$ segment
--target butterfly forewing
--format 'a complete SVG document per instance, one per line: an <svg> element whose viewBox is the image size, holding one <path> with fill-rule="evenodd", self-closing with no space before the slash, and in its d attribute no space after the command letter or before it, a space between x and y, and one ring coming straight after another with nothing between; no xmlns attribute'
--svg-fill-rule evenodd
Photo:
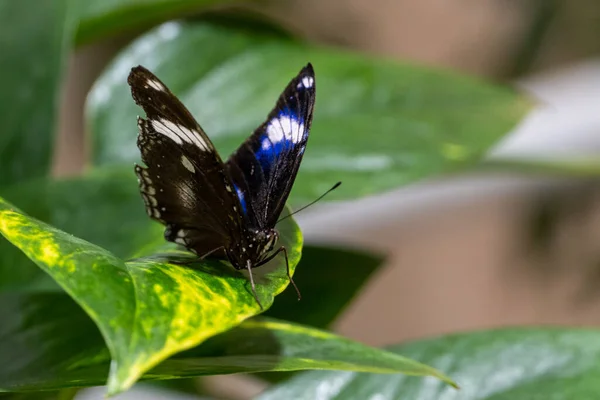
<svg viewBox="0 0 600 400"><path fill-rule="evenodd" d="M279 98L274 109L270 113L265 121L237 150L228 160L226 164L246 216L252 225L258 229L266 229L274 227L284 207L298 171L307 142L312 119L315 97L315 79L312 65L308 64L288 85Z"/></svg>
<svg viewBox="0 0 600 400"><path fill-rule="evenodd" d="M135 170L140 183L140 190L149 215L167 226L164 237L189 248L201 256L220 247L226 248L242 231L244 224L240 202L222 161L208 137L190 113L159 79L143 67L132 68L128 79L135 102L144 109L147 119L138 118L139 134L137 142L146 168L136 165Z"/></svg>

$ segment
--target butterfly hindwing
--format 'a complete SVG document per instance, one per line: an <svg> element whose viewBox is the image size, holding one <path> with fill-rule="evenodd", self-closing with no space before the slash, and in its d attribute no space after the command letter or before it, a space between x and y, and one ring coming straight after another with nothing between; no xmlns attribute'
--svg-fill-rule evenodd
<svg viewBox="0 0 600 400"><path fill-rule="evenodd" d="M228 160L226 164L245 214L252 225L258 229L265 229L274 227L282 211L297 174L307 142L312 119L315 97L315 78L312 65L308 63L287 86L265 121L237 150Z"/></svg>
<svg viewBox="0 0 600 400"><path fill-rule="evenodd" d="M183 245L201 255L221 246L225 247L239 234L244 223L239 200L222 161L208 137L186 108L157 77L143 67L134 67L128 79L135 102L144 109L147 119L138 118L139 134L137 142L145 167L136 165L135 170L140 183L140 189L149 215L167 226L165 238Z"/></svg>

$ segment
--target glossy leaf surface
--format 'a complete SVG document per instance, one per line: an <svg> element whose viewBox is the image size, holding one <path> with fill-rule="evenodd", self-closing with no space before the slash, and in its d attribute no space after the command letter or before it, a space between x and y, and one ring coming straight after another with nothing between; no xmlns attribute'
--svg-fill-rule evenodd
<svg viewBox="0 0 600 400"><path fill-rule="evenodd" d="M225 158L264 120L286 83L309 61L315 66L317 97L312 134L291 197L292 203L300 204L313 200L339 180L344 184L327 199L355 198L387 190L433 175L447 173L472 164L518 122L528 109L528 103L513 91L456 74L368 58L355 54L301 44L275 35L254 33L201 22L176 23L170 21L140 38L122 52L95 85L88 101L88 113L94 140L94 159L96 164L129 163L138 159L135 116L141 113L132 101L125 79L131 67L140 64L152 70L189 108Z"/></svg>
<svg viewBox="0 0 600 400"><path fill-rule="evenodd" d="M344 372L330 372L312 371L298 374L289 381L272 388L259 397L260 400L285 399L356 400L370 398L382 400L418 399L425 400L517 400L545 399L564 400L597 398L600 394L600 332L591 330L559 328L541 329L510 329L455 335L396 346L391 348L393 352L417 359L443 370L455 379L461 389L455 390L430 379L416 379L400 375L390 376Z"/></svg>

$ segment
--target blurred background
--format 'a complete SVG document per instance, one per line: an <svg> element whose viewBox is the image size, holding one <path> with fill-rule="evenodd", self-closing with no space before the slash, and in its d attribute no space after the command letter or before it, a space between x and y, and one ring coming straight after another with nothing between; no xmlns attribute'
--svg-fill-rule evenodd
<svg viewBox="0 0 600 400"><path fill-rule="evenodd" d="M321 204L297 216L308 240L375 249L388 255L385 267L381 268L334 324L335 331L373 345L384 345L433 335L502 326L551 324L596 325L600 320L600 199L600 186L593 180L543 174L517 175L481 172L464 176L422 182L391 193L345 204ZM488 157L526 156L543 158L593 156L600 148L600 40L600 3L592 1L526 0L394 0L295 0L286 2L268 1L256 3L251 8L312 41L425 65L447 68L493 81L514 85L534 99L535 108ZM79 48L71 58L61 111L59 144L53 168L56 176L76 175L86 163L83 111L86 94L111 57L140 32L131 32L111 40ZM258 382L234 377L214 377L207 380L227 398L247 397L260 388ZM103 392L83 391L79 398L97 398Z"/></svg>

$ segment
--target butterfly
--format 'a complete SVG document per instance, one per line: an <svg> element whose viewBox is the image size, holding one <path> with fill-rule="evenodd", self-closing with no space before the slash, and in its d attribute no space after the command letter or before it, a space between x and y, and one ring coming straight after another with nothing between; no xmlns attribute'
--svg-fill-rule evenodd
<svg viewBox="0 0 600 400"><path fill-rule="evenodd" d="M229 261L236 270L248 270L253 295L262 309L261 304L256 292L252 270L265 264L282 252L285 257L288 277L300 297L300 293L290 275L287 251L284 246L277 247L278 233L275 227L291 190L305 150L312 121L315 98L315 76L310 62L289 82L266 119L224 163L208 136L181 101L153 73L141 66L132 68L128 80L134 102L145 110L146 118L138 117L139 133L137 143L145 167L136 164L134 168L147 213L151 218L165 225L165 239L183 246L200 258L212 257Z"/></svg>

